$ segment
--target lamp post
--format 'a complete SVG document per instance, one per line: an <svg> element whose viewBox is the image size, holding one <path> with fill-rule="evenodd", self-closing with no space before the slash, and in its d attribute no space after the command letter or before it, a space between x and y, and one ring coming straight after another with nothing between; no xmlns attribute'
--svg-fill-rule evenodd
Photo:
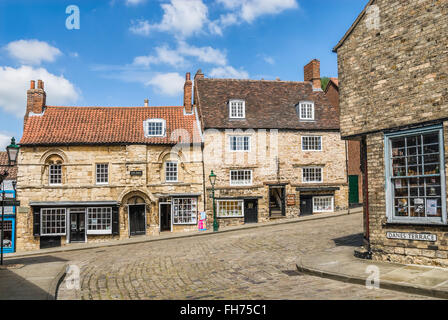
<svg viewBox="0 0 448 320"><path fill-rule="evenodd" d="M215 189L216 177L217 177L212 170L210 175L209 177L212 188L213 207L213 231L216 232L219 230L219 224L216 217L216 213L215 194Z"/></svg>
<svg viewBox="0 0 448 320"><path fill-rule="evenodd" d="M3 265L3 251L4 229L4 213L5 193L4 186L3 182L9 174L6 170L0 174L0 183L2 187L2 209L1 220L0 243L0 265ZM12 167L16 165L19 148L20 146L16 145L14 137L11 140L11 144L8 146L6 148L8 156L8 162L7 166ZM13 182L14 193L17 185Z"/></svg>

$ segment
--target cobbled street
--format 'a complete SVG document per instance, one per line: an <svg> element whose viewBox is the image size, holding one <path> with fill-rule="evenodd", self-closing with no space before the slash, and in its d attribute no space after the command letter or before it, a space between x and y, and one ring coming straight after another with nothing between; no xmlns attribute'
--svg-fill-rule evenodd
<svg viewBox="0 0 448 320"><path fill-rule="evenodd" d="M57 299L425 299L427 298L388 290L369 290L363 286L350 284L297 273L295 264L299 256L337 246L355 245L358 241L362 230L361 213L353 215L252 229L206 236L177 239L55 254L51 256L69 260L71 264L77 265L81 271L81 290L67 289L65 281L61 285Z"/></svg>

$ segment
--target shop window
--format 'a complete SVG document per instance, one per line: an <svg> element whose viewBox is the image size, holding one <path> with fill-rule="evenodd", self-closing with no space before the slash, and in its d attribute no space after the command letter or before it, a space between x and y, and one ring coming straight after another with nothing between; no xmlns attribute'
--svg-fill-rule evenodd
<svg viewBox="0 0 448 320"><path fill-rule="evenodd" d="M47 236L66 235L66 208L54 209L41 209L41 213L40 218L41 219L40 224L41 230L40 235L44 236L49 235Z"/></svg>
<svg viewBox="0 0 448 320"><path fill-rule="evenodd" d="M173 208L173 224L196 224L197 219L197 198L173 198L172 202Z"/></svg>
<svg viewBox="0 0 448 320"><path fill-rule="evenodd" d="M87 234L112 234L112 208L87 208Z"/></svg>
<svg viewBox="0 0 448 320"><path fill-rule="evenodd" d="M386 193L388 222L417 223L446 223L446 199L445 184L443 136L442 128L432 128L415 130L387 135L385 140L386 156Z"/></svg>
<svg viewBox="0 0 448 320"><path fill-rule="evenodd" d="M14 234L13 231L13 221L11 220L6 220L4 221L3 232L4 232L3 237L3 247L4 251L5 249L9 251L13 249L13 238ZM2 226L2 221L0 217L0 229Z"/></svg>
<svg viewBox="0 0 448 320"><path fill-rule="evenodd" d="M244 201L242 200L218 200L217 203L217 216L221 218L234 217L243 217L244 215Z"/></svg>
<svg viewBox="0 0 448 320"><path fill-rule="evenodd" d="M317 197L313 197L313 212L333 212L334 210L334 197L332 196L315 196Z"/></svg>

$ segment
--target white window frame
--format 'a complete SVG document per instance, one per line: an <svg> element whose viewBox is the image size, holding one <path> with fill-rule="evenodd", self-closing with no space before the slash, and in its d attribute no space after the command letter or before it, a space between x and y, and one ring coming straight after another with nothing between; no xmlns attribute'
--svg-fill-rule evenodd
<svg viewBox="0 0 448 320"><path fill-rule="evenodd" d="M301 141L302 151L307 152L320 152L323 150L322 141L322 136L318 136L306 135L308 136L303 136L301 137ZM319 146L320 144L320 149L315 148L313 149L304 149L305 143L305 139L316 139L317 137L320 141ZM313 143L308 142L307 145L308 146L314 146L316 145L316 141L313 141Z"/></svg>
<svg viewBox="0 0 448 320"><path fill-rule="evenodd" d="M304 120L313 121L315 118L315 107L314 102L310 101L303 101L299 103L299 116L300 120ZM303 117L302 114L302 108L306 107L310 106L308 105L311 105L311 117ZM306 113L308 113L307 111Z"/></svg>
<svg viewBox="0 0 448 320"><path fill-rule="evenodd" d="M49 166L48 177L49 185L52 186L58 186L62 185L63 173L63 169L62 164L57 164L58 163L54 164L50 164ZM53 174L52 173L52 167L54 167L55 166L59 166L60 168L60 183L52 183L52 175L55 175Z"/></svg>
<svg viewBox="0 0 448 320"><path fill-rule="evenodd" d="M315 196L312 198L313 204L313 212L321 213L322 212L334 212L334 196ZM319 210L315 208L316 204L316 201L320 200L324 199L326 199L324 200L330 199L331 203L331 209L329 210Z"/></svg>
<svg viewBox="0 0 448 320"><path fill-rule="evenodd" d="M240 99L233 99L228 102L229 107L229 118L232 119L245 119L245 101ZM242 109L240 114L238 109L239 107L238 103L242 105ZM234 115L233 110L234 106L236 109L235 113Z"/></svg>
<svg viewBox="0 0 448 320"><path fill-rule="evenodd" d="M178 161L174 160L170 160L165 162L165 182L169 183L178 182L178 171L179 167L178 165ZM168 164L175 164L176 171L176 176L175 180L169 180L168 177Z"/></svg>
<svg viewBox="0 0 448 320"><path fill-rule="evenodd" d="M302 182L305 183L322 183L323 181L323 167L303 167L302 170ZM310 181L306 181L305 176L305 170L307 170L308 169L315 169L313 170L319 169L321 173L320 175L321 179L320 181L314 180ZM314 175L315 177L315 174Z"/></svg>
<svg viewBox="0 0 448 320"><path fill-rule="evenodd" d="M229 151L232 152L250 152L251 150L251 136L249 135L230 135L229 138ZM238 149L233 150L232 147L233 145L232 140L233 138L238 139L243 139L239 145L238 140L236 144L237 148L240 144L243 147L243 149ZM248 140L248 144L247 142L248 148L247 150L244 149L245 144L244 143L244 139L247 138Z"/></svg>
<svg viewBox="0 0 448 320"><path fill-rule="evenodd" d="M443 127L439 125L423 128L397 132L389 134L385 134L384 139L385 172L386 184L385 192L386 196L386 214L388 223L396 223L414 225L424 224L429 225L447 225L447 213L446 202L447 198L446 193L446 186L445 159L444 136ZM438 132L439 142L439 174L433 176L439 177L440 181L441 217L427 217L395 216L394 200L395 188L395 179L401 179L400 176L393 177L393 160L392 162L393 153L391 140L395 138L403 138L427 134ZM423 178L425 180L430 176L424 174L417 177ZM408 179L405 175L402 179ZM424 157L425 153L423 151L422 156ZM422 196L425 200L427 198Z"/></svg>
<svg viewBox="0 0 448 320"><path fill-rule="evenodd" d="M217 200L217 217L220 218L244 218L244 200L236 199L223 199L221 200ZM229 216L229 215L226 216L220 215L221 209L220 211L222 204L227 202L234 202L238 203L241 207L241 215L233 215Z"/></svg>
<svg viewBox="0 0 448 320"><path fill-rule="evenodd" d="M231 187L232 186L249 186L253 184L253 170L242 169L238 169L236 170L230 170L229 177ZM238 182L239 180L233 180L232 178L232 173L236 173L238 176L238 173L241 173L245 177L248 172L250 176L250 179L248 180L242 180L240 181L244 181L240 183Z"/></svg>
<svg viewBox="0 0 448 320"><path fill-rule="evenodd" d="M180 197L176 198L172 198L172 225L196 225L197 223L198 207L198 198L192 197ZM181 202L184 200L190 200L191 202L191 207L193 208L193 204L195 209L193 210L192 208L191 210L190 222L175 222L175 214L176 206L182 205L183 206L187 204L181 203L175 203L180 200Z"/></svg>
<svg viewBox="0 0 448 320"><path fill-rule="evenodd" d="M88 207L86 211L86 233L89 235L103 235L112 234L113 215L111 207ZM92 213L91 210L105 210L108 212L100 212L100 214L109 214L109 218L110 222L109 229L101 230L90 229L89 218L89 217ZM98 216L96 219L99 219ZM100 219L103 219L102 216ZM99 224L102 225L106 225L104 224ZM95 213L98 214L98 212Z"/></svg>
<svg viewBox="0 0 448 320"><path fill-rule="evenodd" d="M95 180L97 185L108 185L109 183L109 164L107 163L99 163L95 164ZM106 176L106 182L99 182L98 179L99 178L98 173L99 166L105 166L106 170L106 172L100 174L105 174Z"/></svg>
<svg viewBox="0 0 448 320"><path fill-rule="evenodd" d="M63 236L67 234L67 209L65 208L41 208L40 211L40 236ZM43 222L43 217L44 211L57 211L55 210L60 210L64 213L62 214L61 212L60 216L63 217L64 225L64 232L56 233L44 233L43 230L44 227Z"/></svg>
<svg viewBox="0 0 448 320"><path fill-rule="evenodd" d="M149 119L145 121L144 122L144 127L145 137L165 137L166 135L166 120L164 119ZM150 124L152 124L153 123L161 123L162 125L162 130L161 134L150 134L149 129Z"/></svg>

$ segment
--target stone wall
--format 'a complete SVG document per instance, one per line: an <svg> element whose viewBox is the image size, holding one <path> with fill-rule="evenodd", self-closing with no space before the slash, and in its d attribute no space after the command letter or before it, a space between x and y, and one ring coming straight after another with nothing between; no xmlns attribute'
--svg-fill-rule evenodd
<svg viewBox="0 0 448 320"><path fill-rule="evenodd" d="M212 221L212 202L209 196L211 186L208 177L212 169L217 176L216 185L216 198L249 198L256 197L258 201L258 221L269 221L269 185L285 185L287 195L295 198L295 204L286 207L286 217L290 218L300 216L300 193L296 191L296 187L313 187L332 186L341 188L335 192L335 208L343 210L348 207L348 192L346 172L346 158L345 141L342 141L338 132L301 132L290 130L244 130L206 130L205 135L204 164L206 179L208 221ZM251 136L251 152L229 152L229 135L242 134ZM248 169L252 170L253 181L251 186L230 186L230 171L235 169ZM309 166L323 166L323 182L318 184L302 183L302 168ZM301 145L301 135L318 135L322 136L323 151L303 152ZM242 224L243 218L223 218L221 223L227 225Z"/></svg>
<svg viewBox="0 0 448 320"><path fill-rule="evenodd" d="M442 118L447 118L448 112L448 56L447 52L448 42L448 2L444 0L412 0L408 1L396 0L378 0L373 3L378 6L379 20L375 21L374 10L364 16L338 50L338 58L341 119L341 133L343 137ZM366 22L379 22L377 28Z"/></svg>
<svg viewBox="0 0 448 320"><path fill-rule="evenodd" d="M198 198L198 210L203 212L203 174L201 146L178 148L173 150L171 146L157 145L148 146L142 145L130 145L126 146L76 146L52 148L42 147L24 147L20 149L19 159L17 196L21 203L21 207L17 216L17 251L39 249L39 237L33 237L33 219L29 202L34 201L118 201L120 205L119 212L120 236L98 236L88 235L88 242L97 242L115 239L127 238L129 234L127 201L135 196L142 198L146 204L147 235L159 233L159 215L158 198L176 194L201 194ZM50 186L48 182L48 167L45 162L47 158L55 154L63 159L63 186ZM178 160L178 183L167 183L165 179L164 162L174 159ZM105 185L97 185L95 179L95 163L109 163L109 183ZM181 231L197 228L196 226L176 226L173 231ZM142 171L142 176L131 176L130 171ZM62 237L62 244L66 244L66 239Z"/></svg>
<svg viewBox="0 0 448 320"><path fill-rule="evenodd" d="M387 224L386 209L384 151L384 137L383 133L378 133L367 136L368 170L369 214L370 244L374 260L387 261L410 264L422 264L448 267L448 227L443 225L435 226L392 224ZM385 236L387 231L406 232L417 232L421 233L428 232L432 234L436 234L438 238L436 242L400 240L389 239ZM445 157L448 157L448 123L444 122L445 146ZM445 170L448 170L447 164Z"/></svg>

